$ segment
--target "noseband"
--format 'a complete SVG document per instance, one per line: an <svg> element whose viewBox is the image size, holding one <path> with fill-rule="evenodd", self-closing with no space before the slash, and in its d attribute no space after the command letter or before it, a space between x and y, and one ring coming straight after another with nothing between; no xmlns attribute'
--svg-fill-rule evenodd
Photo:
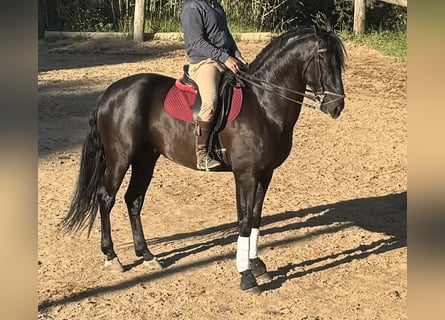
<svg viewBox="0 0 445 320"><path fill-rule="evenodd" d="M327 52L326 48L319 49L318 38L316 42L316 47L312 56L308 61L303 69L302 76L304 80L304 75L312 61L315 62L318 82L319 86L317 90L313 90L308 88L304 89L311 94L297 91L271 83L267 81L258 78L253 75L241 70L234 76L241 82L246 82L258 87L266 91L277 95L288 100L309 108L316 109L317 106L298 101L276 91L275 90L264 87L264 85L301 96L317 103L319 108L324 104L329 104L341 99L345 98L345 94L340 94L326 90L324 88L320 63L320 55ZM325 97L329 95L336 97L336 98L326 103L324 101ZM317 37L316 33L314 37Z"/></svg>

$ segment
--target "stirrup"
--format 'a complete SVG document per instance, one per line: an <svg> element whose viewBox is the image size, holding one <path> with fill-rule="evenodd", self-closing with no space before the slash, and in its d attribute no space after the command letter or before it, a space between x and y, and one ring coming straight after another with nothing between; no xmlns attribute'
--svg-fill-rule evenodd
<svg viewBox="0 0 445 320"><path fill-rule="evenodd" d="M197 169L205 171L211 171L220 167L221 167L222 164L218 161L214 159L213 159L207 155L206 154L205 159L204 159L200 161L198 159L197 164Z"/></svg>

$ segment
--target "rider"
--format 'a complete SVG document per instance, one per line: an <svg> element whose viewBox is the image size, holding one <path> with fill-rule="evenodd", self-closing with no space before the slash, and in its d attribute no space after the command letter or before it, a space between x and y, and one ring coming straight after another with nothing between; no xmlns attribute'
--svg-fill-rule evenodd
<svg viewBox="0 0 445 320"><path fill-rule="evenodd" d="M215 109L217 105L219 83L225 70L224 66L235 74L240 68L239 63L246 64L228 28L226 14L221 5L215 0L183 0L181 19L184 35L185 49L190 61L189 74L198 86L202 101L200 110L197 116L196 125L196 146L197 170L209 170L218 168L222 164L211 157L208 147Z"/></svg>

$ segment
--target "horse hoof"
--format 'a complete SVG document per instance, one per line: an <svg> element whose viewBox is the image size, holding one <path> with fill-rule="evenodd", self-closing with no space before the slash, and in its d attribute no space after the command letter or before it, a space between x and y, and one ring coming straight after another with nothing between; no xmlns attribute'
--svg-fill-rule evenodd
<svg viewBox="0 0 445 320"><path fill-rule="evenodd" d="M107 270L112 273L119 273L124 271L124 269L122 265L117 257L113 258L115 259L105 261L104 265Z"/></svg>
<svg viewBox="0 0 445 320"><path fill-rule="evenodd" d="M143 265L149 270L162 270L163 268L159 261L155 258L151 259L153 260L144 260Z"/></svg>
<svg viewBox="0 0 445 320"><path fill-rule="evenodd" d="M258 284L263 284L268 282L272 280L272 277L266 272L258 276L255 276L256 280Z"/></svg>
<svg viewBox="0 0 445 320"><path fill-rule="evenodd" d="M258 286L254 286L254 287L244 290L244 292L246 292L250 294L259 295L261 294L261 291L259 287Z"/></svg>
<svg viewBox="0 0 445 320"><path fill-rule="evenodd" d="M259 295L261 292L260 288L259 288L255 278L252 273L251 270L246 270L242 272L241 273L240 289L246 292Z"/></svg>
<svg viewBox="0 0 445 320"><path fill-rule="evenodd" d="M257 281L257 282L262 284L271 280L272 280L271 276L268 274L265 263L259 258L255 258L250 260L251 264L251 269L254 276Z"/></svg>

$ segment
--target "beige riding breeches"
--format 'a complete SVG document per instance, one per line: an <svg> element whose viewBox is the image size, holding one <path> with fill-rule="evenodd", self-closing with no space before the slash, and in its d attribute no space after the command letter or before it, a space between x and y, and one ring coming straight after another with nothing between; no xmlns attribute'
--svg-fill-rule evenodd
<svg viewBox="0 0 445 320"><path fill-rule="evenodd" d="M190 64L189 69L189 76L195 81L198 86L202 102L201 108L197 118L202 121L208 122L212 121L217 104L218 96L218 89L221 78L224 71L224 68L222 64L211 59L207 59L196 64Z"/></svg>

